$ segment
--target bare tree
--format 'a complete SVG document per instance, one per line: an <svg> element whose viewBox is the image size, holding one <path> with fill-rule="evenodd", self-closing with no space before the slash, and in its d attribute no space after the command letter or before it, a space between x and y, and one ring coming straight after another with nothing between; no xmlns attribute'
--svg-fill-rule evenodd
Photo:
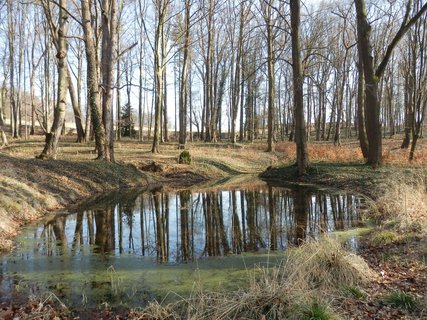
<svg viewBox="0 0 427 320"><path fill-rule="evenodd" d="M295 140L297 152L297 168L299 176L307 174L308 164L307 137L306 132L304 116L303 91L303 77L301 61L300 38L300 0L290 0L291 25L292 55L293 81L294 104L295 124Z"/></svg>
<svg viewBox="0 0 427 320"><path fill-rule="evenodd" d="M268 88L268 123L267 152L271 152L275 150L275 114L276 110L275 103L275 61L276 59L274 51L274 42L275 34L274 29L277 19L274 15L275 10L273 9L274 1L272 0L267 1L261 0L260 2L260 6L265 25L266 31L267 55L267 66Z"/></svg>
<svg viewBox="0 0 427 320"><path fill-rule="evenodd" d="M53 38L55 42L58 74L58 85L56 106L54 110L54 117L50 131L46 133L46 141L42 153L37 157L42 159L49 158L56 159L58 143L64 123L67 100L67 94L69 82L67 59L68 44L66 38L69 21L69 17L67 13L67 0L60 0L58 8L58 25L56 26L55 24L51 7L48 1L43 0L41 1L45 14L46 20L48 21Z"/></svg>
<svg viewBox="0 0 427 320"><path fill-rule="evenodd" d="M117 16L117 7L116 0L102 0L102 55L101 59L102 85L102 105L103 125L105 129L105 136L106 142L104 146L105 150L105 159L112 162L115 162L114 153L114 140L113 127L114 123L113 116L113 103L112 98L114 78L114 67L116 58L114 54L116 48Z"/></svg>
<svg viewBox="0 0 427 320"><path fill-rule="evenodd" d="M101 160L105 158L106 141L105 136L105 131L102 122L101 104L99 86L99 65L97 53L98 51L96 42L93 17L91 11L91 3L87 0L81 0L82 25L84 33L86 57L87 61L87 73L88 101L90 108L91 119L95 137L95 142L97 153L97 159Z"/></svg>
<svg viewBox="0 0 427 320"><path fill-rule="evenodd" d="M427 2L410 18L410 14L412 6L412 1L408 0L402 22L400 27L388 45L384 55L377 67L375 67L371 37L371 26L368 21L365 0L354 0L357 16L357 30L359 45L359 54L361 58L365 80L366 126L368 145L368 155L367 164L371 165L375 167L382 164L382 137L380 117L380 111L379 86L380 80L391 57L394 49L404 35L422 16L427 9Z"/></svg>
<svg viewBox="0 0 427 320"><path fill-rule="evenodd" d="M10 98L11 118L10 124L12 136L14 138L19 138L18 121L18 108L16 99L15 72L15 42L16 24L13 17L16 14L14 10L14 1L10 0L7 0L8 24L8 35L9 57L9 68L10 72L9 77L9 94Z"/></svg>
<svg viewBox="0 0 427 320"><path fill-rule="evenodd" d="M4 82L2 86L0 89L0 135L2 140L2 144L0 148L0 149L8 145L8 143L5 131L4 130L4 121L3 117L4 111L4 103L6 95L6 87Z"/></svg>
<svg viewBox="0 0 427 320"><path fill-rule="evenodd" d="M235 62L235 70L233 76L231 88L231 106L230 110L231 118L230 134L231 142L234 143L236 142L236 126L237 116L239 108L239 104L241 95L241 82L243 81L242 76L242 69L244 42L244 30L247 18L249 11L245 2L241 2L239 6L239 13L238 36L236 45Z"/></svg>
<svg viewBox="0 0 427 320"><path fill-rule="evenodd" d="M412 110L410 116L412 116L411 125L412 140L409 157L410 162L414 159L416 146L419 138L420 138L425 117L427 110L427 94L424 88L427 81L427 55L426 51L427 37L427 28L426 15L424 14L422 18L415 24L411 37L412 38L411 45L412 49L418 49L417 54L412 56L411 72L414 90L413 89ZM421 4L421 1L417 1L416 8Z"/></svg>
<svg viewBox="0 0 427 320"><path fill-rule="evenodd" d="M182 67L180 77L179 102L179 146L181 149L185 149L187 134L187 121L188 99L188 79L189 69L188 65L189 63L189 57L190 35L191 0L185 0L185 4L184 33L183 54Z"/></svg>
<svg viewBox="0 0 427 320"><path fill-rule="evenodd" d="M165 33L166 21L170 4L170 0L154 0L156 20L154 51L155 95L155 113L153 142L151 152L154 153L159 153L159 147L161 136L162 121L161 123L162 110L164 102L164 94L165 74L164 69L166 66L166 35Z"/></svg>

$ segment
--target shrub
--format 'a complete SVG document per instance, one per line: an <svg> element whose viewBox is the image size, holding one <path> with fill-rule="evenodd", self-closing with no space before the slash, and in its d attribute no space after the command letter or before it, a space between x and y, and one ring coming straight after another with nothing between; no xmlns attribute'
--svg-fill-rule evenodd
<svg viewBox="0 0 427 320"><path fill-rule="evenodd" d="M180 153L178 161L179 164L191 164L191 156L189 151L187 150L185 150Z"/></svg>

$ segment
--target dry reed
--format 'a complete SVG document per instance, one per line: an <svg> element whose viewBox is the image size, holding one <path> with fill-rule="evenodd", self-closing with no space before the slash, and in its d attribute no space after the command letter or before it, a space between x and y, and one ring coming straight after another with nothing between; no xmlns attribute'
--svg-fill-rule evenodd
<svg viewBox="0 0 427 320"><path fill-rule="evenodd" d="M427 177L425 174L420 173L416 174L395 174L387 179L383 184L378 187L376 204L378 209L378 218L382 220L393 220L397 222L396 227L402 231L427 231L427 191L426 187Z"/></svg>

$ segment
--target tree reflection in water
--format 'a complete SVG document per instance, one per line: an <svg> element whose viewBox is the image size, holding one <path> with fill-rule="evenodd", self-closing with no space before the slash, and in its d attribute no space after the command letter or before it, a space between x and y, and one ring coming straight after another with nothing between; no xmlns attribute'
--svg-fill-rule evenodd
<svg viewBox="0 0 427 320"><path fill-rule="evenodd" d="M199 258L241 253L245 251L272 250L283 250L289 245L299 245L304 242L317 237L322 233L351 228L359 226L360 218L357 209L360 205L360 198L344 193L333 193L302 187L288 188L272 186L266 186L258 189L237 189L222 191L203 191L197 192L186 190L173 193L166 193L158 191L127 196L116 202L98 203L74 214L58 216L44 224L35 235L39 240L41 253L48 255L59 255L65 252L76 254L89 247L92 252L100 254L154 256L158 262L187 262Z"/></svg>

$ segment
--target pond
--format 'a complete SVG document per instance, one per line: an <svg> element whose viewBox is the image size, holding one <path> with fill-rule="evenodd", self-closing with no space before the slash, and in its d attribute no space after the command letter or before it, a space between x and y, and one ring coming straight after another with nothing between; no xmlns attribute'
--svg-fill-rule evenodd
<svg viewBox="0 0 427 320"><path fill-rule="evenodd" d="M93 306L106 302L112 306L139 307L152 298L162 299L169 293L168 297L188 295L200 288L212 290L233 290L245 285L250 271L256 265L273 265L279 263L287 248L338 230L347 230L359 227L361 223L359 208L363 205L363 199L350 193L300 186L278 186L258 181L254 184L243 187L183 190L171 192L130 190L107 195L28 227L18 240L18 248L11 254L0 257L0 302L18 301L29 296L41 296L52 293L66 304L78 309Z"/></svg>

